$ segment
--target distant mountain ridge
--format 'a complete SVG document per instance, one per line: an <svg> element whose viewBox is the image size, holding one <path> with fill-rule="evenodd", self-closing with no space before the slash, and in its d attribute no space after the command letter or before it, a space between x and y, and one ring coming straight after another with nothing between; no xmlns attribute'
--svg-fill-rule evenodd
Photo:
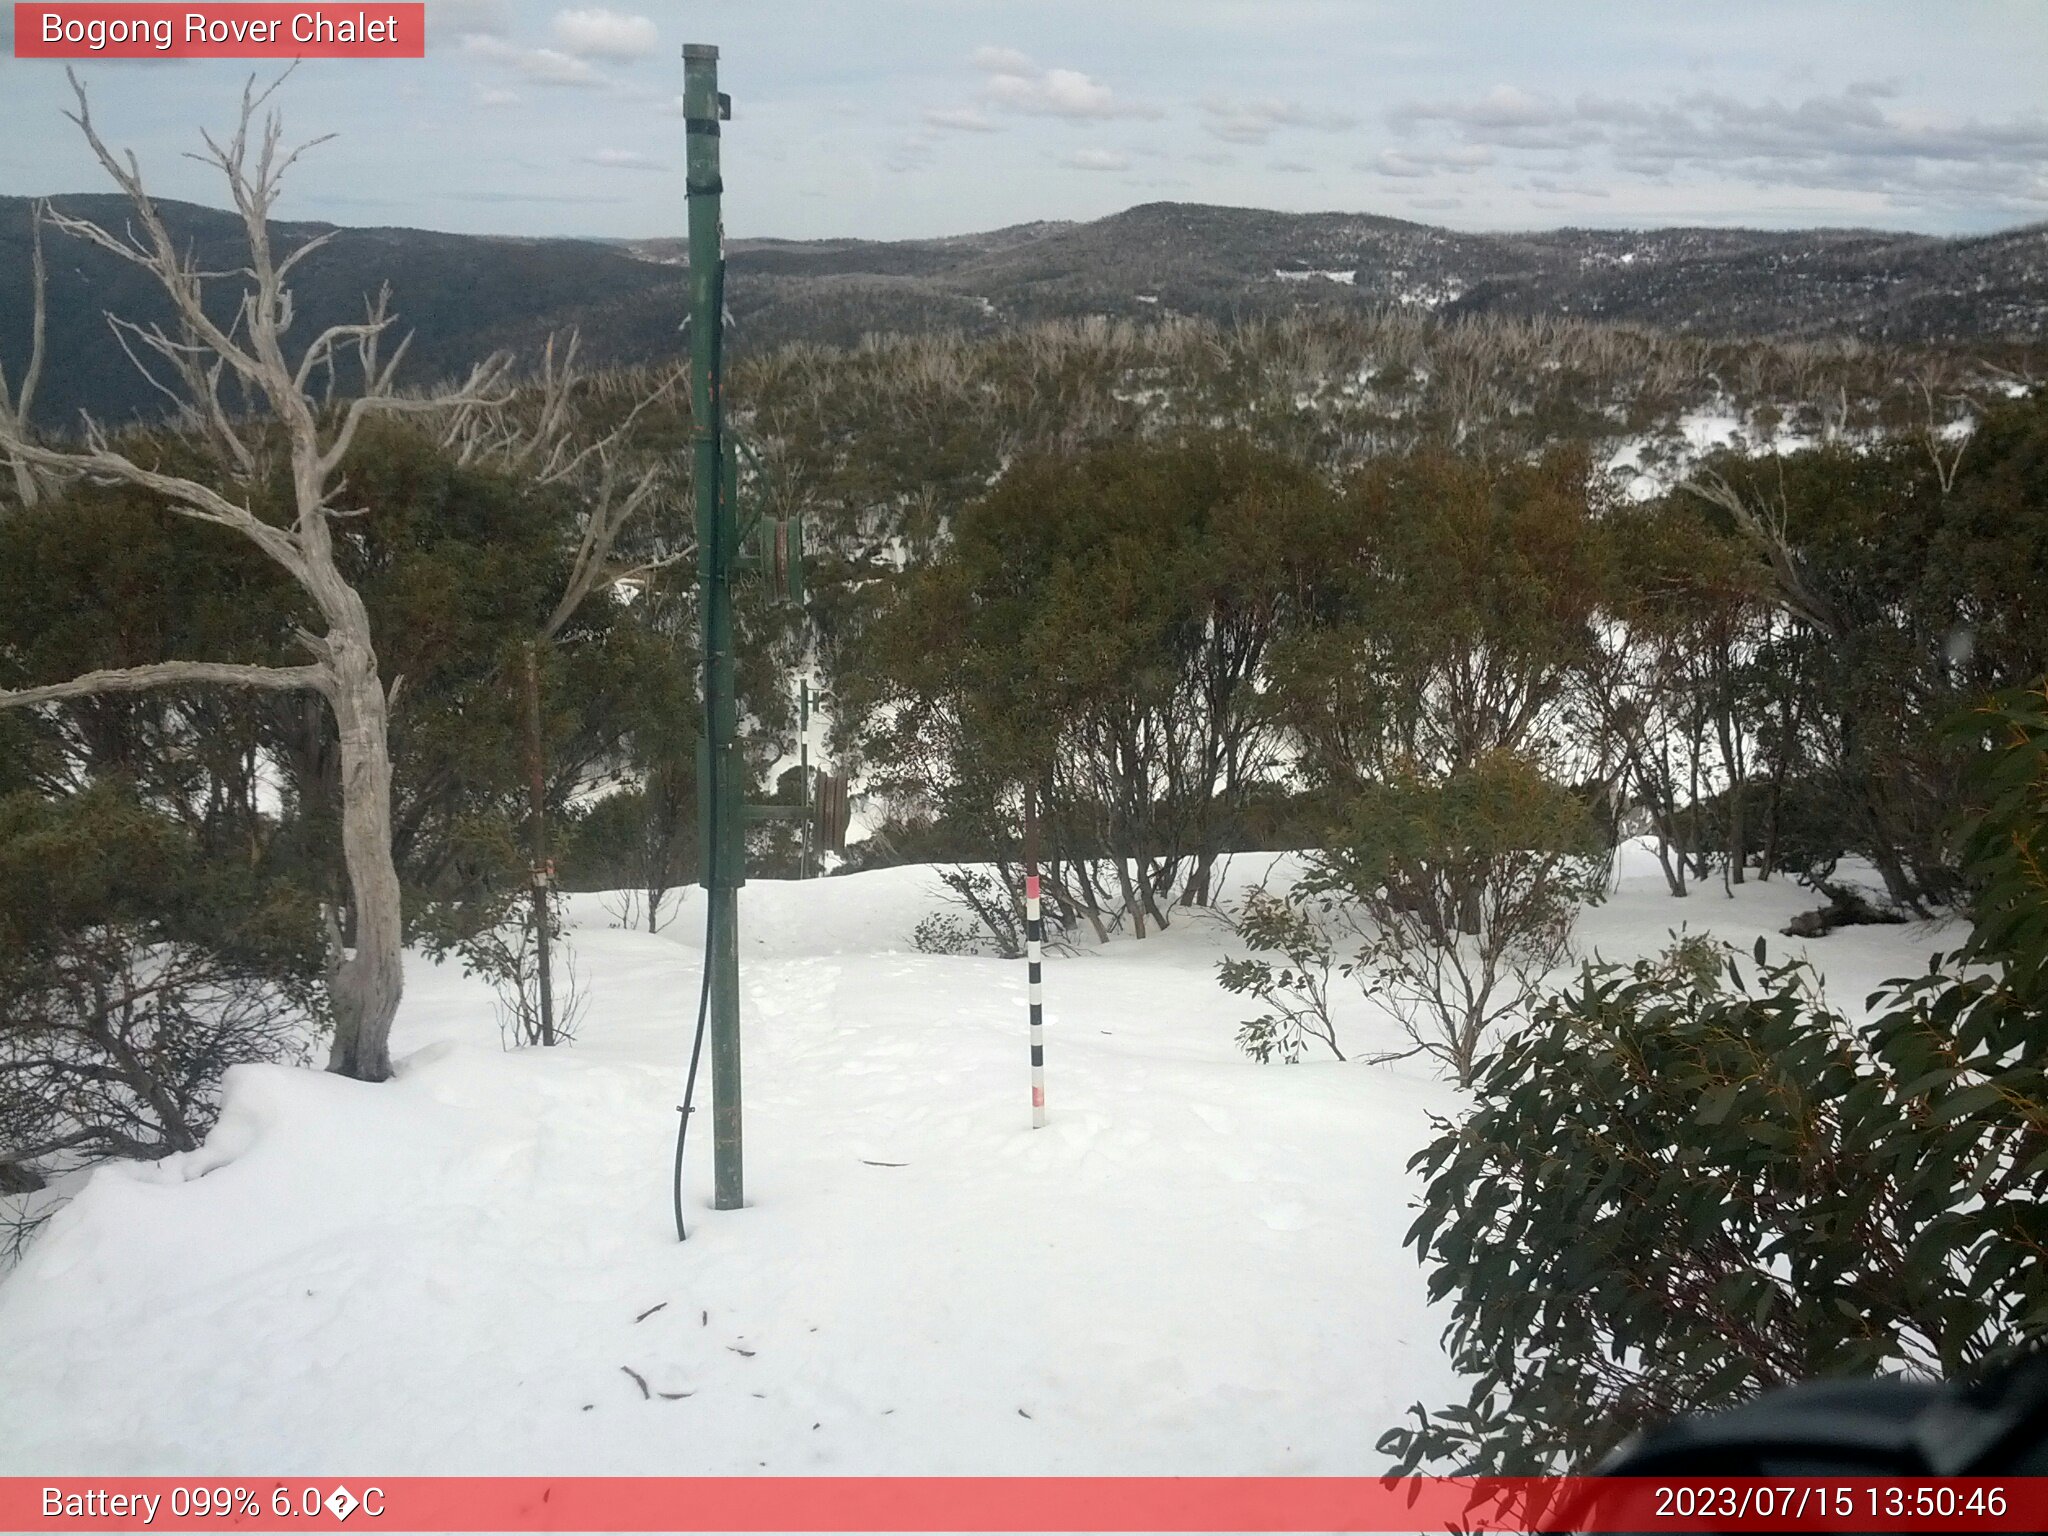
<svg viewBox="0 0 2048 1536"><path fill-rule="evenodd" d="M1566 315L1714 335L1854 336L1882 342L2038 341L2048 337L2048 224L1958 240L1871 230L1571 229L1522 234L1469 234L1372 214L1296 214L1195 204L1150 203L1093 222L1043 222L954 237L898 241L737 239L730 244L728 298L742 349L801 339L848 345L867 332L954 329L976 334L1038 320L1097 313L1143 320L1174 312L1221 319L1282 313L1305 304L1402 306L1445 316L1486 313ZM294 274L304 330L359 316L364 297L388 280L412 344L415 379L452 375L498 346L532 354L549 330L578 326L591 360L633 364L680 356L684 302L681 239L630 242L467 236L398 228L350 228ZM52 235L50 359L36 416L47 423L71 421L82 407L116 420L155 411L162 401L106 337L103 311L146 320L161 312L142 275L116 258ZM0 358L17 377L27 350L29 201L0 197ZM165 218L205 265L231 265L239 228L231 214L165 201ZM96 194L57 199L68 210L120 226L127 212L118 197ZM286 222L277 235L291 243L335 226Z"/></svg>

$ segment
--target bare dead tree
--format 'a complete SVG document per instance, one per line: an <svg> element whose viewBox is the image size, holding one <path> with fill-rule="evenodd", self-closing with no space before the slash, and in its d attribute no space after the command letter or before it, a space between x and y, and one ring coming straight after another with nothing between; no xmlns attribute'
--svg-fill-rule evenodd
<svg viewBox="0 0 2048 1536"><path fill-rule="evenodd" d="M1911 379L1922 399L1924 418L1918 432L1931 460L1943 494L1951 493L1964 454L1971 440L1973 423L1968 411L1973 403L1967 395L1955 388L1947 366L1937 361L1915 371ZM1953 410L1958 404L1965 409L1959 417Z"/></svg>
<svg viewBox="0 0 2048 1536"><path fill-rule="evenodd" d="M329 1070L372 1081L389 1076L388 1036L402 990L401 894L393 854L389 709L400 680L384 689L365 602L339 569L330 519L349 515L335 500L344 487L342 466L362 424L374 415L454 410L491 399L507 363L499 356L480 364L461 387L435 395L400 395L395 382L407 342L383 356L382 343L395 320L381 296L361 323L330 325L290 359L284 340L295 316L289 274L330 236L321 236L281 255L273 246L269 219L286 171L312 143L285 150L277 112L257 116L285 76L259 91L253 78L244 89L235 132L224 144L207 133L200 161L222 172L244 227L248 265L227 273L202 272L178 246L147 190L135 155L115 156L92 123L86 91L73 75L76 111L67 113L130 204L133 221L123 237L91 221L51 211L55 227L135 265L159 285L171 305L175 329L115 320L116 335L139 363L138 346L169 366L192 416L223 455L224 489L136 462L88 419L82 446L54 447L33 443L16 420L0 417L0 451L46 471L132 485L157 494L182 516L232 529L253 543L308 596L325 630L296 635L312 662L285 668L177 661L88 674L57 684L0 692L0 709L117 691L200 684L316 692L334 713L341 765L342 833L354 943L347 945L340 913L329 910L330 992L336 1026ZM222 378L230 378L269 410L289 451L292 508L289 523L267 521L251 508L261 462L247 425L231 419L220 398ZM315 377L352 351L361 371L360 392L344 405L325 411L311 393ZM240 279L243 291L231 321L217 324L204 303L209 282Z"/></svg>
<svg viewBox="0 0 2048 1536"><path fill-rule="evenodd" d="M47 272L42 231L48 215L47 203L37 202L31 214L32 313L30 351L17 392L10 392L4 364L0 362L0 434L25 438L44 361L47 308ZM37 468L22 455L8 454L17 498L23 508L38 504L42 488Z"/></svg>
<svg viewBox="0 0 2048 1536"><path fill-rule="evenodd" d="M632 430L651 406L672 396L682 371L674 368L657 377L610 431L588 432L576 396L589 381L578 366L580 335L572 329L565 339L549 336L534 386L521 401L472 402L449 418L442 444L460 463L485 465L517 476L533 488L567 487L582 501L577 546L559 598L523 651L523 733L528 782L529 922L517 946L492 931L472 943L475 963L529 1013L534 1023L518 1032L550 1047L559 1036L551 959L554 879L548 850L547 767L542 656L593 593L645 578L687 553L673 550L636 563L613 558L620 532L657 499L666 482L665 461L629 465Z"/></svg>
<svg viewBox="0 0 2048 1536"><path fill-rule="evenodd" d="M1739 532L1769 563L1776 597L1783 609L1826 636L1840 636L1843 626L1832 605L1812 588L1787 535L1787 518L1782 491L1775 503L1764 497L1747 497L1717 473L1704 472L1682 482L1677 488L1727 512Z"/></svg>
<svg viewBox="0 0 2048 1536"><path fill-rule="evenodd" d="M683 373L675 368L656 377L616 425L600 433L587 432L574 396L593 380L579 366L580 335L572 329L565 339L551 334L543 350L541 370L524 408L515 410L507 399L467 401L449 417L442 443L460 463L487 466L515 474L532 487L571 486L582 502L576 551L559 600L535 637L539 644L551 643L594 591L639 579L688 556L689 551L671 551L647 560L620 561L613 556L621 532L657 501L665 483L666 462L630 463L631 434L649 408L673 397Z"/></svg>

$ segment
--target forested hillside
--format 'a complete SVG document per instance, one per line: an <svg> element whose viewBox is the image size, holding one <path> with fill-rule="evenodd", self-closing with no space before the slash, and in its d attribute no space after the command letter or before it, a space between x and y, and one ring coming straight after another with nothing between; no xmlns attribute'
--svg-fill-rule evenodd
<svg viewBox="0 0 2048 1536"><path fill-rule="evenodd" d="M1961 241L1866 231L1566 230L1524 235L1468 234L1367 214L1300 214L1158 202L1086 224L1035 224L942 240L801 242L736 239L729 250L735 351L756 354L795 340L852 346L871 333L994 334L1036 321L1104 314L1148 323L1185 315L1223 323L1308 309L1612 320L1719 338L1768 335L1881 343L2038 341L2048 317L2048 230L2031 228ZM413 360L423 379L453 376L500 346L532 352L550 331L576 326L593 363L632 364L681 356L681 241L618 243L455 236L414 229L347 228L295 273L302 323L311 328L359 317L363 296L388 282L414 336ZM50 337L67 365L52 371L43 406L52 425L71 422L82 407L114 420L162 410L164 401L107 342L105 311L142 321L162 317L145 279L111 254L60 242L51 249ZM0 197L0 357L26 350L30 202ZM228 213L165 201L166 221L204 265L230 255L239 227ZM79 216L121 218L117 200L93 193L54 200ZM331 225L280 222L284 243L331 231Z"/></svg>

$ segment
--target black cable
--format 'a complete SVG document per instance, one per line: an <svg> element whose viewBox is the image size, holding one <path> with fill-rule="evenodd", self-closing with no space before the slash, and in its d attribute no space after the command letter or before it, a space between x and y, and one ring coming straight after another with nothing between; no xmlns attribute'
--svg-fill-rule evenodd
<svg viewBox="0 0 2048 1536"><path fill-rule="evenodd" d="M702 955L702 973L699 1008L683 1103L678 1108L679 1122L675 1153L673 1203L678 1242L688 1241L683 1214L683 1179L684 1155L689 1119L693 1111L694 1090L706 1028L714 958L718 904L715 895L718 867L716 852L719 842L715 829L702 851L707 916ZM709 794L715 806L717 799L717 768L707 752L705 765L705 782L700 785L700 794ZM706 650L706 694L709 690L710 657Z"/></svg>
<svg viewBox="0 0 2048 1536"><path fill-rule="evenodd" d="M700 1057L706 1028L713 956L713 933L716 904L710 900L707 886L707 921L704 947L699 1011L683 1104L677 1107L680 1115L674 1163L674 1214L679 1242L688 1240L683 1215L683 1173L685 1145Z"/></svg>
<svg viewBox="0 0 2048 1536"><path fill-rule="evenodd" d="M679 1243L688 1239L683 1216L683 1177L685 1145L707 1020L719 904L715 895L719 878L717 818L714 814L707 844L702 850L707 911L699 1010L683 1104L678 1107L679 1121L674 1168L673 1207ZM713 310L722 319L714 329L709 372L714 403L712 407L713 423L717 424L716 394L722 371L724 265L722 255L712 272ZM714 500L712 526L707 530L700 527L700 541L708 532L711 551L700 550L700 562L710 553L718 570L731 553L723 548L726 510L722 505L722 494ZM720 804L720 774L715 752L705 752L704 780L699 786L699 795L708 795L714 808ZM704 624L703 697L709 705L713 664L707 620L700 614L700 624ZM716 473L723 474L723 436L714 427Z"/></svg>

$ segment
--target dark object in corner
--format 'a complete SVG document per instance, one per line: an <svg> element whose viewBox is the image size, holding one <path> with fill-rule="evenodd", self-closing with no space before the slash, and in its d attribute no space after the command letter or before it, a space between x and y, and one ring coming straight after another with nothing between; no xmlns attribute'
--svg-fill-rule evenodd
<svg viewBox="0 0 2048 1536"><path fill-rule="evenodd" d="M1829 898L1827 905L1798 915L1780 931L1787 936L1807 938L1823 937L1838 928L1862 925L1891 925L1904 923L1907 919L1900 913L1875 906L1859 892L1850 888L1824 884L1818 889Z"/></svg>
<svg viewBox="0 0 2048 1536"><path fill-rule="evenodd" d="M1725 1412L1686 1420L1634 1437L1598 1468L1600 1477L1931 1477L2048 1475L2048 1355L2036 1354L1975 1382L1940 1382L1891 1378L1807 1382L1787 1387ZM1656 1524L1646 1507L1644 1530Z"/></svg>

